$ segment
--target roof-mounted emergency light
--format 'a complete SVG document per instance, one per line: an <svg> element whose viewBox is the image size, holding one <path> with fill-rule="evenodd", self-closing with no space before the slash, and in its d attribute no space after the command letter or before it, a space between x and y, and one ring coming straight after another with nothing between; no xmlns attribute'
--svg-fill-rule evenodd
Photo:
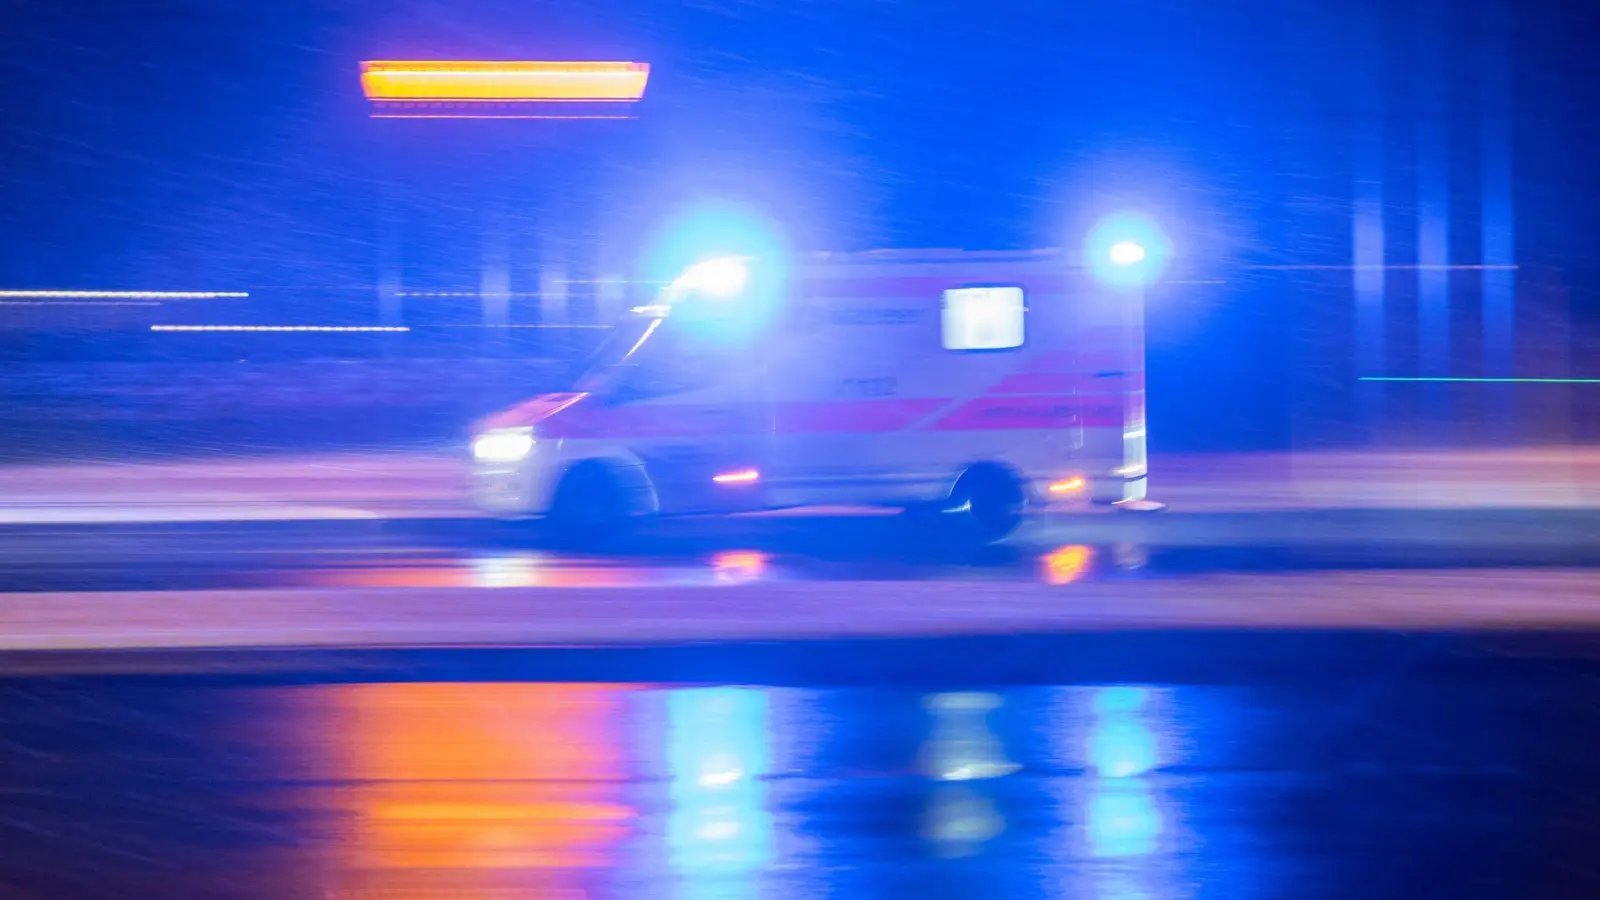
<svg viewBox="0 0 1600 900"><path fill-rule="evenodd" d="M1138 264L1147 258L1147 250L1143 245L1130 240L1118 242L1110 247L1108 253L1109 260L1113 265L1125 267Z"/></svg>
<svg viewBox="0 0 1600 900"><path fill-rule="evenodd" d="M1163 231L1148 217L1134 213L1121 213L1101 219L1090 231L1086 239L1084 256L1090 269L1099 280L1108 284L1126 287L1135 287L1155 281L1165 270L1171 250L1170 242Z"/></svg>
<svg viewBox="0 0 1600 900"><path fill-rule="evenodd" d="M748 266L742 257L721 257L702 261L690 266L672 282L671 287L677 293L693 293L724 299L733 298L742 292L748 279Z"/></svg>

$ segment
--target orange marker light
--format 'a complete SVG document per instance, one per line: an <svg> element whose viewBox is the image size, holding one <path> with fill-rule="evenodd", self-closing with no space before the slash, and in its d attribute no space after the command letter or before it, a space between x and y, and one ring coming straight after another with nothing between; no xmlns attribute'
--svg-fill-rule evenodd
<svg viewBox="0 0 1600 900"><path fill-rule="evenodd" d="M758 482L761 474L755 469L744 469L735 471L717 474L712 479L714 483L726 485L731 484L748 484Z"/></svg>
<svg viewBox="0 0 1600 900"><path fill-rule="evenodd" d="M1048 492L1053 495L1060 496L1076 493L1084 489L1086 482L1082 476L1073 476L1069 478L1053 482L1048 487Z"/></svg>
<svg viewBox="0 0 1600 900"><path fill-rule="evenodd" d="M362 85L367 98L374 101L457 101L478 102L545 101L633 102L643 97L649 73L649 64L626 62L477 61L370 61L362 63Z"/></svg>

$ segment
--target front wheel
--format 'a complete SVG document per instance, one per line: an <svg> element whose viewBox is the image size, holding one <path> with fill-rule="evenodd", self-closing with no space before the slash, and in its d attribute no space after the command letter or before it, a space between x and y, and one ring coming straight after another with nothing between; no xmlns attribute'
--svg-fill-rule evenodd
<svg viewBox="0 0 1600 900"><path fill-rule="evenodd" d="M546 523L548 536L552 543L565 547L591 547L621 536L631 519L627 492L618 476L603 464L585 463L574 468L563 477L557 488Z"/></svg>

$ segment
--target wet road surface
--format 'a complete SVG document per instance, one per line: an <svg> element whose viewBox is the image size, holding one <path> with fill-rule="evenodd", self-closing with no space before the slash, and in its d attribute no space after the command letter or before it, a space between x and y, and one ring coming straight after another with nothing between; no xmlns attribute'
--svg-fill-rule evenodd
<svg viewBox="0 0 1600 900"><path fill-rule="evenodd" d="M1465 527L1446 512L1410 539L1374 530L1373 514L1317 512L1302 519L1326 537L1243 543L1226 529L1177 520L1192 533L1173 543L1143 543L1125 534L1086 531L1077 522L1036 523L1015 542L962 555L927 546L891 518L768 520L759 527L725 521L678 524L668 533L641 536L604 554L563 554L540 545L536 532L504 532L484 522L265 523L10 529L0 543L0 650L42 651L129 648L503 644L603 645L722 640L773 640L1066 632L1117 629L1269 628L1536 629L1600 627L1600 596L1595 569L1600 546L1586 529L1541 512L1532 526L1484 528L1479 514Z"/></svg>
<svg viewBox="0 0 1600 900"><path fill-rule="evenodd" d="M430 509L427 492L395 498L402 477L367 492L398 509L339 499L337 471L299 498L228 476L206 496L165 497L167 472L150 476L146 499L84 509L43 494L0 531L0 898L588 898L1037 897L1089 898L1597 897L1600 888L1600 518L1592 504L1556 503L1561 482L1514 490L1517 505L1445 508L1294 507L1307 486L1176 516L1034 519L1014 543L967 555L927 547L882 516L675 523L598 554L558 553L529 532ZM224 522L243 503L261 514Z"/></svg>
<svg viewBox="0 0 1600 900"><path fill-rule="evenodd" d="M1031 666L1002 679L983 647L890 642L869 648L834 645L795 650L836 675L828 685L791 684L751 656L733 681L704 669L672 681L613 656L606 679L537 682L538 654L393 652L365 667L355 655L320 671L290 665L272 675L178 674L0 679L0 893L9 898L196 897L238 898L1083 897L1105 898L1592 897L1599 888L1600 798L1600 687L1591 664L1565 659L1529 667L1479 657L1438 669L1438 648L1393 641L1355 667L1322 668L1310 657L1273 676L1228 662L1226 640L1196 637L1185 650L1150 636L1096 661L1063 663L1074 647L1040 645ZM860 654L900 663L903 673L940 671L935 679L856 683L834 659ZM1128 656L1167 663L1164 680L1123 680Z"/></svg>
<svg viewBox="0 0 1600 900"><path fill-rule="evenodd" d="M365 453L240 456L219 448L211 456L193 459L72 461L0 466L0 525L33 525L264 521L351 521L406 518L471 518L481 515L466 503L468 470L462 446ZM1600 510L1600 447L1560 446L1510 449L1413 452L1331 452L1156 455L1151 459L1151 495L1183 513L1228 513L1298 510Z"/></svg>
<svg viewBox="0 0 1600 900"><path fill-rule="evenodd" d="M1058 516L1032 518L1013 540L991 548L957 549L932 543L899 517L863 515L667 520L641 527L634 535L600 549L577 553L556 549L534 523L415 519L373 521L185 523L0 527L0 591L188 590L337 587L495 587L705 585L767 581L1073 580L1179 577L1211 573L1327 570L1511 567L1586 567L1600 564L1600 511L1307 510L1269 513Z"/></svg>

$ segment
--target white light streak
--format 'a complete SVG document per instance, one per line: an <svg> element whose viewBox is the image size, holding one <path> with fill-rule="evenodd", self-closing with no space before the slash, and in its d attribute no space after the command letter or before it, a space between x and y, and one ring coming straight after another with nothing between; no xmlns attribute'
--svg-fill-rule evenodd
<svg viewBox="0 0 1600 900"><path fill-rule="evenodd" d="M410 332L410 328L406 326L259 326L244 325L151 325L150 330L154 332L336 332L340 333L379 332Z"/></svg>

